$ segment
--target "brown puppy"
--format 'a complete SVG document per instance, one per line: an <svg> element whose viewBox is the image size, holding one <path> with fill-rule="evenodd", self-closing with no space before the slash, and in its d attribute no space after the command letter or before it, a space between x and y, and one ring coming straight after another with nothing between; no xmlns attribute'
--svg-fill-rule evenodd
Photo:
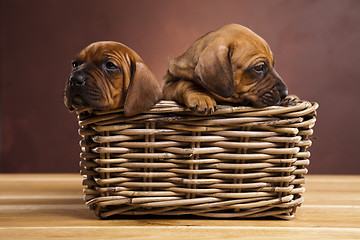
<svg viewBox="0 0 360 240"><path fill-rule="evenodd" d="M72 71L66 85L64 103L71 110L84 107L101 110L106 110L123 107L126 116L134 115L151 108L161 99L162 93L160 85L151 71L144 63L140 57L132 50L123 44L115 42L106 41L104 42L96 42L91 44L79 53L74 59L72 63Z"/></svg>
<svg viewBox="0 0 360 240"><path fill-rule="evenodd" d="M262 107L279 104L283 98L287 96L287 88L280 77L276 72L274 68L274 58L268 45L263 39L247 28L236 24L230 24L207 34L194 42L184 54L170 61L168 71L164 78L164 87L163 92L165 99L171 100L175 100L186 105L192 110L204 113L216 111L216 103L230 102L239 105L251 105L255 107Z"/></svg>

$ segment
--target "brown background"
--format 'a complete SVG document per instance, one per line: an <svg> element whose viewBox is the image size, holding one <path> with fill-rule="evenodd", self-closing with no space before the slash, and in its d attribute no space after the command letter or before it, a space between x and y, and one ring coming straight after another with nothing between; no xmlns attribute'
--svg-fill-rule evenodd
<svg viewBox="0 0 360 240"><path fill-rule="evenodd" d="M359 140L360 132L359 122L360 118L360 69L359 65L360 47L360 0L275 0L267 1L211 0L183 1L167 0L132 0L125 1L105 0L101 1L89 0L1 0L1 34L0 53L1 93L0 172L79 172L79 152L76 116L68 112L62 101L64 85L70 70L70 63L74 55L89 43L100 40L112 40L119 41L134 49L153 70L157 77L161 78L166 71L168 60L180 54L196 39L207 32L229 23L238 23L249 27L260 35L269 43L276 58L276 68L289 87L290 92L310 101L320 102L318 121L314 133L318 138L310 149L312 153L309 173L360 174Z"/></svg>

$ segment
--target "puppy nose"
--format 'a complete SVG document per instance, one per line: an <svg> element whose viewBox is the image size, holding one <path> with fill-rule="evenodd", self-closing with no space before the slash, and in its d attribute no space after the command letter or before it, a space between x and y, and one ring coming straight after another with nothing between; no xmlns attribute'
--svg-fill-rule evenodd
<svg viewBox="0 0 360 240"><path fill-rule="evenodd" d="M84 75L80 74L75 74L71 76L70 75L70 80L69 82L71 86L80 86L84 85L86 81L86 77Z"/></svg>
<svg viewBox="0 0 360 240"><path fill-rule="evenodd" d="M280 92L280 98L283 99L287 97L288 93L288 89L286 88L285 90Z"/></svg>

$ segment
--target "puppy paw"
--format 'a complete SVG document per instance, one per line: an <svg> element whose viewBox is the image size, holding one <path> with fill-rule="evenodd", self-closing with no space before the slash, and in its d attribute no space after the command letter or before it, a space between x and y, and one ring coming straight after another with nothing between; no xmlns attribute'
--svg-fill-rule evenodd
<svg viewBox="0 0 360 240"><path fill-rule="evenodd" d="M184 97L184 101L186 105L191 111L196 112L202 114L210 114L216 111L216 102L213 97L210 96L205 93L199 92L193 93L195 92L187 94Z"/></svg>
<svg viewBox="0 0 360 240"><path fill-rule="evenodd" d="M280 104L280 106L292 106L297 105L300 99L295 95L288 95L288 96L284 98Z"/></svg>

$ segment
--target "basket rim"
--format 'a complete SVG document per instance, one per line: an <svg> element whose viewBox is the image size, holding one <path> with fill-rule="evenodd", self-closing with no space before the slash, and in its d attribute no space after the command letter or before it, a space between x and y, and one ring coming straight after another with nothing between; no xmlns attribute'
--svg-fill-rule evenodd
<svg viewBox="0 0 360 240"><path fill-rule="evenodd" d="M197 116L213 116L222 114L233 113L240 113L257 112L261 113L265 115L279 114L283 112L294 111L307 108L312 107L312 110L316 110L320 105L316 102L312 102L305 100L299 100L294 104L285 106L279 105L270 106L259 108L248 106L240 106L225 104L221 104L217 105L217 110L210 114L204 114L193 112L187 107L183 105L179 104L175 101L165 100L161 100L149 110L142 113L142 114L163 113L168 113L187 112ZM124 112L124 108L118 108L107 110L99 110L88 108L82 108L76 110L76 114L80 114L84 112L90 112L96 115L102 115L114 113L119 113Z"/></svg>
<svg viewBox="0 0 360 240"><path fill-rule="evenodd" d="M258 108L246 106L217 105L217 111L210 114L204 114L193 112L188 108L173 101L162 100L149 110L134 116L125 117L123 108L119 108L108 110L95 110L88 108L77 109L78 121L80 126L84 126L96 122L100 119L103 121L113 119L114 117L124 119L124 121L136 121L146 119L157 119L159 122L159 116L166 116L166 120L176 119L178 115L185 116L189 121L191 117L198 119L200 117L205 120L207 118L218 117L223 115L227 117L231 115L234 119L245 118L255 118L272 116L276 116L288 118L301 117L311 113L315 113L319 106L318 102L311 102L304 100L298 100L295 104L287 106L270 106L262 108ZM91 114L91 117L88 116L83 119L80 117L84 114Z"/></svg>

